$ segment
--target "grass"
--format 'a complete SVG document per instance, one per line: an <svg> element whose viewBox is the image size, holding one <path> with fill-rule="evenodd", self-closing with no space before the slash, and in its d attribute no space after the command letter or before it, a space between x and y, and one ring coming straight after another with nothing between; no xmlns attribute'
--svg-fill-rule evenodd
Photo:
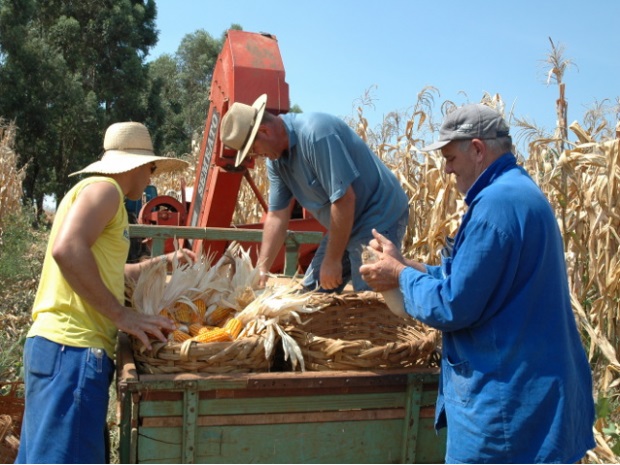
<svg viewBox="0 0 620 465"><path fill-rule="evenodd" d="M0 280L3 284L0 289L0 300L3 317L0 321L0 337L2 341L0 345L0 380L7 380L11 381L21 378L23 344L31 322L30 312L38 284L39 277L47 241L47 230L34 229L31 225L33 216L26 207L22 215L13 214L6 218L5 225L0 243L0 254L3 258L0 262Z"/></svg>

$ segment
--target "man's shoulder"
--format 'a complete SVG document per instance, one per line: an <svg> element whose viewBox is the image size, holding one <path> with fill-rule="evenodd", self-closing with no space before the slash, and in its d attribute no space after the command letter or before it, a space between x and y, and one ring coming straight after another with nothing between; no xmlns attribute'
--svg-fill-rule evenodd
<svg viewBox="0 0 620 465"><path fill-rule="evenodd" d="M315 131L320 131L324 129L329 129L333 130L334 127L343 126L348 127L343 120L331 114L320 112L312 112L308 113L288 114L281 116L284 121L298 130Z"/></svg>

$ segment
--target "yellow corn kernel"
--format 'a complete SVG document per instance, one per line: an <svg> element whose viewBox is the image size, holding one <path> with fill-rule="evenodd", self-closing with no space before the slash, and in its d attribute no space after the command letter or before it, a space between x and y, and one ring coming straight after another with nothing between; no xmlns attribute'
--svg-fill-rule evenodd
<svg viewBox="0 0 620 465"><path fill-rule="evenodd" d="M237 338L242 329L243 325L239 319L233 317L228 320L224 326L223 329L227 331L231 336L233 340Z"/></svg>
<svg viewBox="0 0 620 465"><path fill-rule="evenodd" d="M198 342L204 343L215 342L227 342L232 340L231 336L227 331L222 328L215 328L209 331L205 331L193 338Z"/></svg>
<svg viewBox="0 0 620 465"><path fill-rule="evenodd" d="M197 336L200 332L202 330L207 327L202 325L199 323L193 323L188 326L188 330L190 335L193 336Z"/></svg>
<svg viewBox="0 0 620 465"><path fill-rule="evenodd" d="M223 307L218 306L215 310L208 315L207 319L207 323L211 325L218 326L226 320L234 311L234 309Z"/></svg>
<svg viewBox="0 0 620 465"><path fill-rule="evenodd" d="M169 339L173 342L183 342L186 340L190 339L191 337L189 334L179 330L175 330L170 334Z"/></svg>
<svg viewBox="0 0 620 465"><path fill-rule="evenodd" d="M176 302L174 309L174 313L176 321L186 324L197 323L199 320L198 314L196 312L191 306L183 302Z"/></svg>
<svg viewBox="0 0 620 465"><path fill-rule="evenodd" d="M203 322L206 311L206 303L202 300L198 299L193 301L197 308L198 309L199 321Z"/></svg>

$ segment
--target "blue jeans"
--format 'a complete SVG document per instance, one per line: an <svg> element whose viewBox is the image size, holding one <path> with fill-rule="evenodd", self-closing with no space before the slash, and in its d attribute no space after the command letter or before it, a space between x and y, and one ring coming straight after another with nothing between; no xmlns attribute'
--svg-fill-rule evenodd
<svg viewBox="0 0 620 465"><path fill-rule="evenodd" d="M343 282L337 289L324 289L320 287L320 268L324 258L329 238L329 231L322 240L309 266L306 271L302 284L306 290L317 290L321 292L333 292L340 293L350 280L356 292L371 289L368 285L362 278L359 272L362 263L361 258L362 246L367 245L373 238L371 229L364 235L360 235L350 239L343 255L342 264L342 271ZM396 223L386 228L375 228L380 233L394 243L398 250L401 248L403 238L408 224L409 214L408 209Z"/></svg>
<svg viewBox="0 0 620 465"><path fill-rule="evenodd" d="M109 389L114 373L114 363L101 348L79 348L60 345L41 337L31 337L26 340L24 351L25 409L18 455L15 463L104 463L106 459L105 429L109 399Z"/></svg>

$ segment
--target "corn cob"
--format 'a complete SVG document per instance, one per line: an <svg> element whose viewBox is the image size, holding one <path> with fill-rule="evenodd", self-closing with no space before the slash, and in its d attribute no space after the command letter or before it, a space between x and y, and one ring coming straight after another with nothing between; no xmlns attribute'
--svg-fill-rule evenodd
<svg viewBox="0 0 620 465"><path fill-rule="evenodd" d="M233 340L237 339L238 336L241 331L243 326L241 322L241 321L236 318L233 317L228 320L227 321L223 328L225 330L229 333Z"/></svg>
<svg viewBox="0 0 620 465"><path fill-rule="evenodd" d="M223 307L218 306L215 310L208 315L207 320L208 324L216 326L220 326L234 311L234 309Z"/></svg>
<svg viewBox="0 0 620 465"><path fill-rule="evenodd" d="M202 300L198 299L193 301L193 302L196 306L198 310L199 321L201 322L205 320L204 319L206 311L206 303Z"/></svg>
<svg viewBox="0 0 620 465"><path fill-rule="evenodd" d="M173 342L183 342L191 338L191 336L183 331L179 330L175 330L169 335L169 339Z"/></svg>
<svg viewBox="0 0 620 465"><path fill-rule="evenodd" d="M197 313L191 306L183 302L178 302L175 304L174 311L175 319L179 322L187 324L195 323L199 322L199 318Z"/></svg>
<svg viewBox="0 0 620 465"><path fill-rule="evenodd" d="M231 336L227 331L222 328L214 328L211 330L202 332L193 339L199 342L203 343L216 342L227 342L232 340Z"/></svg>
<svg viewBox="0 0 620 465"><path fill-rule="evenodd" d="M175 319L173 315L169 309L167 308L162 308L164 309L160 310L159 315L167 318L174 321Z"/></svg>
<svg viewBox="0 0 620 465"><path fill-rule="evenodd" d="M190 325L189 324L188 330L190 335L192 336L196 336L202 332L210 330L214 328L215 327L209 326L205 326L199 323L194 323Z"/></svg>
<svg viewBox="0 0 620 465"><path fill-rule="evenodd" d="M214 326L201 326L200 331L199 329L198 334L204 334L204 333L212 330L218 327Z"/></svg>

